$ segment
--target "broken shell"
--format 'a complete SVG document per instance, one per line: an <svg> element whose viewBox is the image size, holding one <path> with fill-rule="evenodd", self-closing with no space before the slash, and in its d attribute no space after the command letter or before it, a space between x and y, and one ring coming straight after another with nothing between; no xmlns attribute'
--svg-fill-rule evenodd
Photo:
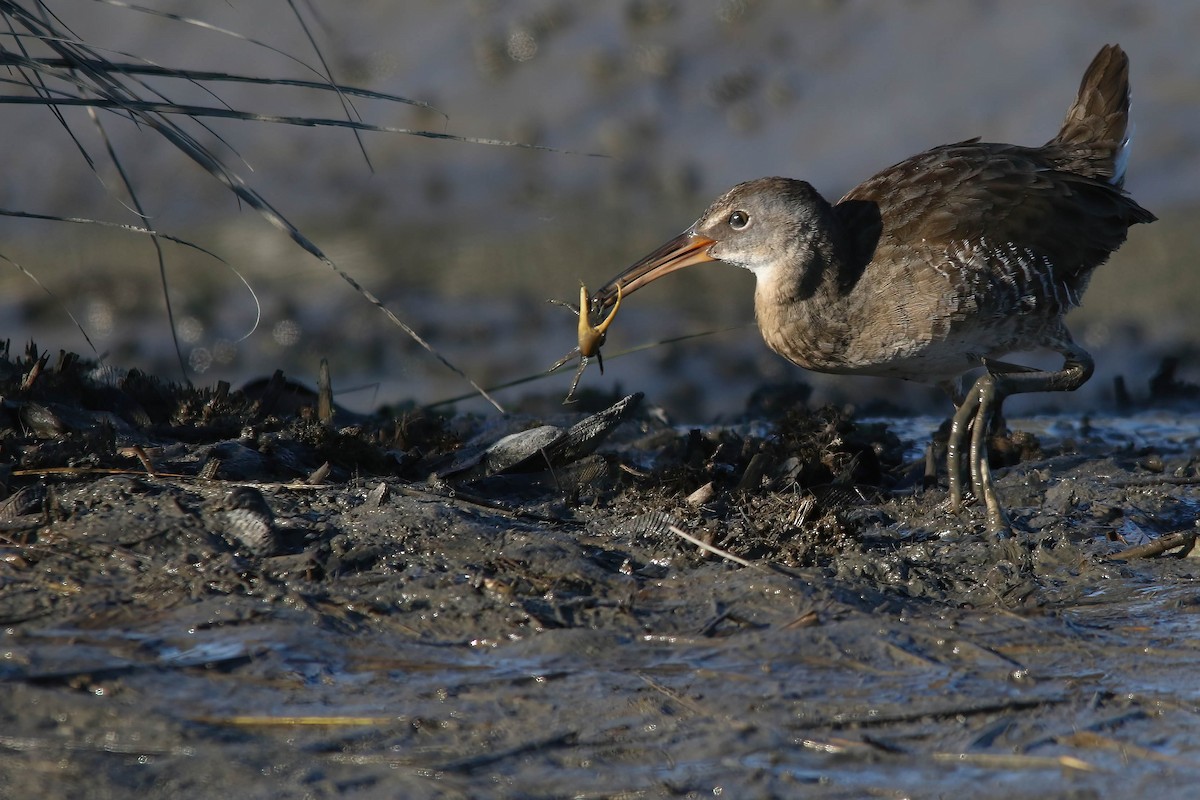
<svg viewBox="0 0 1200 800"><path fill-rule="evenodd" d="M270 556L278 553L279 543L273 514L266 499L261 492L254 488L242 486L232 489L220 503L217 518L220 522L220 530L232 544L257 556Z"/></svg>
<svg viewBox="0 0 1200 800"><path fill-rule="evenodd" d="M484 453L481 462L486 474L496 474L523 464L557 445L567 434L562 428L550 425L545 425L505 436L490 446ZM549 467L549 461L545 459L544 464Z"/></svg>
<svg viewBox="0 0 1200 800"><path fill-rule="evenodd" d="M509 434L487 445L468 445L449 467L439 473L439 477L457 480L471 480L503 473L532 472L557 468L576 462L593 453L613 429L629 418L642 399L641 392L627 396L605 410L587 417L566 430L552 425L544 425Z"/></svg>

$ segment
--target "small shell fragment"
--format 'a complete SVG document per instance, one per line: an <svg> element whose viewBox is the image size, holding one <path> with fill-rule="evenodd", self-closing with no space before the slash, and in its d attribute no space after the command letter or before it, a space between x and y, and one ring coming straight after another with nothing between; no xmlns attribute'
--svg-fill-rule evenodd
<svg viewBox="0 0 1200 800"><path fill-rule="evenodd" d="M278 537L271 509L262 493L254 488L242 486L232 489L222 501L216 516L223 523L221 532L236 546L258 556L268 556L276 554L279 548Z"/></svg>
<svg viewBox="0 0 1200 800"><path fill-rule="evenodd" d="M449 467L440 471L439 477L457 480L472 480L492 475L507 473L534 472L561 467L578 461L592 454L615 428L630 417L643 398L640 392L625 397L605 410L589 416L567 429L551 425L543 425L505 435L495 441L468 443Z"/></svg>

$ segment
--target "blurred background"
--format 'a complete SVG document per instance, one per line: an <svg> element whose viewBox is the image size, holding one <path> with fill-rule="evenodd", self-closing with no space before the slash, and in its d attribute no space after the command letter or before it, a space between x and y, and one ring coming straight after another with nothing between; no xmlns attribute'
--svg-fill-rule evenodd
<svg viewBox="0 0 1200 800"><path fill-rule="evenodd" d="M1126 188L1162 221L1132 229L1129 244L1098 272L1070 327L1098 359L1097 377L1076 396L1022 399L1027 407L1106 404L1118 374L1138 393L1166 354L1181 357L1181 377L1197 380L1197 230L1191 220L1200 200L1200 6L1190 0L1078 0L1067 2L690 0L314 1L299 6L335 80L428 103L434 109L355 99L363 120L374 124L544 145L555 152L376 133L362 134L371 168L348 130L214 119L200 137L335 260L453 362L485 386L541 372L574 345L575 317L546 299L577 300L580 280L594 287L692 222L718 193L741 180L775 174L806 179L832 200L875 172L922 149L971 137L1036 146L1054 135L1088 62L1104 42L1119 42L1131 56L1136 131ZM255 303L233 271L200 253L168 246L168 273L191 379L199 385L248 380L281 368L292 378L313 382L320 358L329 357L340 402L359 411L398 403L434 403L470 389L344 283L151 131L107 113L104 123L157 230L203 244L247 277L263 307L254 333ZM701 422L738 413L752 390L766 382L805 381L825 400L866 404L880 398L922 409L938 397L928 388L864 378L832 378L801 372L767 350L753 324L751 275L715 265L686 271L641 292L624 306L606 347L606 375L590 368L581 386L609 392L642 390L680 421ZM0 253L29 270L57 296L58 303L9 264L0 264L0 337L91 354L63 305L78 317L109 364L182 380L171 342L153 250L147 238L58 223L0 218ZM45 2L78 37L116 59L275 78L314 78L319 59L287 2L146 1L160 16L109 2ZM23 211L135 223L110 163L90 169L67 133L45 107L6 105L0 115L2 206ZM220 84L215 93L236 110L333 118L343 115L336 96L274 86ZM558 404L571 381L570 370L496 394L505 405ZM202 86L147 80L177 103L214 103ZM104 152L82 109L67 109L72 128L92 153ZM718 333L615 357L625 348L706 331ZM469 399L459 409L485 411L487 404Z"/></svg>

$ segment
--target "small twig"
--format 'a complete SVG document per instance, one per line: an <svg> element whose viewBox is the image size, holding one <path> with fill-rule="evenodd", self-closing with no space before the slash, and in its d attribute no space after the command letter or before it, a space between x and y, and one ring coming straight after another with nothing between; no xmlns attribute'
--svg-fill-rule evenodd
<svg viewBox="0 0 1200 800"><path fill-rule="evenodd" d="M326 461L319 467L308 475L303 481L303 483L313 485L319 485L324 484L327 480L329 475L332 470L332 466L330 462Z"/></svg>
<svg viewBox="0 0 1200 800"><path fill-rule="evenodd" d="M1009 701L983 702L972 705L950 705L942 707L917 707L912 710L891 714L873 713L839 715L835 717L798 717L792 725L808 729L819 727L828 727L834 729L878 727L888 725L926 720L940 720L1020 711L1063 704L1068 701L1065 697L1052 696L1043 698L1019 699Z"/></svg>
<svg viewBox="0 0 1200 800"><path fill-rule="evenodd" d="M711 714L695 701L675 690L657 681L645 672L635 671L635 675L643 680L646 684L672 701L678 704L697 716L707 716Z"/></svg>
<svg viewBox="0 0 1200 800"><path fill-rule="evenodd" d="M118 455L135 458L139 461L150 476L157 476L158 474L150 458L150 455L145 448L139 445L128 446L117 450Z"/></svg>
<svg viewBox="0 0 1200 800"><path fill-rule="evenodd" d="M805 628L820 624L820 617L816 609L810 609L790 622L781 627L785 630L793 630Z"/></svg>
<svg viewBox="0 0 1200 800"><path fill-rule="evenodd" d="M270 86L284 86L325 91L377 100L401 103L433 111L444 117L444 113L425 102L354 86L328 82L285 78L266 78L222 72L195 70L133 62L120 62L104 59L89 59L33 58L6 51L0 50L0 65L35 68L48 71L77 69L82 66L90 69L114 71L129 75L140 75L185 80L191 82L237 82Z"/></svg>
<svg viewBox="0 0 1200 800"><path fill-rule="evenodd" d="M412 485L401 484L393 487L396 492L412 497L440 500L446 502L454 502L481 507L502 514L523 519L554 524L582 526L581 522L572 519L555 517L523 511L479 495L462 491L461 489L455 488L444 491Z"/></svg>
<svg viewBox="0 0 1200 800"><path fill-rule="evenodd" d="M193 478L194 476L156 472L148 474L140 469L81 467L60 466L60 467L47 466L47 467L13 469L10 475L20 477L38 477L55 475L75 477L83 477L101 475L126 475L136 477L174 478Z"/></svg>
<svg viewBox="0 0 1200 800"><path fill-rule="evenodd" d="M48 360L49 355L48 352L43 354L40 358L35 359L32 366L21 382L19 392L24 393L29 392L37 381Z"/></svg>
<svg viewBox="0 0 1200 800"><path fill-rule="evenodd" d="M723 333L755 324L751 322L746 324L682 335L644 343L606 356L606 360L610 361L636 353L679 342ZM542 371L486 387L488 392L495 392L540 380L550 377L555 369ZM472 399L478 396L476 392L468 392L427 404L422 408L431 409ZM555 366L560 369L577 354L573 351ZM572 304L566 304L559 301L550 301L556 304L566 305L573 308Z"/></svg>
<svg viewBox="0 0 1200 800"><path fill-rule="evenodd" d="M1155 475L1126 479L1107 481L1105 485L1118 488L1138 488L1147 486L1164 485L1184 486L1195 485L1200 485L1200 475L1186 476L1177 476Z"/></svg>
<svg viewBox="0 0 1200 800"><path fill-rule="evenodd" d="M1069 769L1092 772L1098 771L1097 767L1080 759L1068 755L1056 756L1033 756L998 753L949 753L941 752L932 754L932 758L936 761L960 763L994 769Z"/></svg>
<svg viewBox="0 0 1200 800"><path fill-rule="evenodd" d="M1187 556L1195 546L1197 533L1194 529L1190 531L1181 531L1163 535L1147 543L1130 547L1105 557L1108 561L1155 557L1177 548L1183 549L1174 556L1181 558Z"/></svg>
<svg viewBox="0 0 1200 800"><path fill-rule="evenodd" d="M318 420L325 425L331 425L334 414L333 395L331 375L328 359L322 358L320 362L318 377Z"/></svg>
<svg viewBox="0 0 1200 800"><path fill-rule="evenodd" d="M276 727L329 726L346 727L367 726L378 727L397 722L399 718L380 716L371 717L363 716L277 716L255 715L239 715L235 716L206 716L194 717L191 721L202 724L243 727Z"/></svg>
<svg viewBox="0 0 1200 800"><path fill-rule="evenodd" d="M1084 730L1054 738L1054 743L1072 747L1109 750L1119 752L1124 760L1132 758L1182 766L1194 769L1198 768L1195 761L1157 752L1149 748L1140 746L1130 742L1122 741L1098 734L1091 730Z"/></svg>
<svg viewBox="0 0 1200 800"><path fill-rule="evenodd" d="M676 535L704 550L745 567L754 567L754 563L705 542L680 529L677 526L671 525L668 530Z"/></svg>

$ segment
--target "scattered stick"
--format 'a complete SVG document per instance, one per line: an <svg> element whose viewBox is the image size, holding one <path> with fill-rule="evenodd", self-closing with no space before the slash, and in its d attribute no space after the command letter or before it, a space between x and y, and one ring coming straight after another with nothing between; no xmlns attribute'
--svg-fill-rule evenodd
<svg viewBox="0 0 1200 800"><path fill-rule="evenodd" d="M134 446L119 448L117 451L118 455L136 458L142 465L148 475L153 476L159 475L150 458L150 454L147 449L139 445L132 445Z"/></svg>
<svg viewBox="0 0 1200 800"><path fill-rule="evenodd" d="M1197 534L1196 530L1175 532L1161 536L1151 542L1134 546L1105 557L1106 561L1126 560L1155 557L1177 548L1183 548L1173 557L1181 558L1185 557L1192 551L1195 546Z"/></svg>
<svg viewBox="0 0 1200 800"><path fill-rule="evenodd" d="M835 717L814 716L807 718L798 716L793 723L794 727L806 729L825 727L836 730L851 728L867 728L932 720L940 720L1009 713L1059 705L1069 702L1065 696L1049 696L1042 698L1018 699L1009 701L981 702L974 704L950 705L942 707L918 708L913 710L891 714L871 713L839 715Z"/></svg>
<svg viewBox="0 0 1200 800"><path fill-rule="evenodd" d="M316 485L325 484L332 469L330 462L326 461L319 467L306 477L302 482L311 485Z"/></svg>
<svg viewBox="0 0 1200 800"><path fill-rule="evenodd" d="M691 535L672 524L669 529L672 533L706 551L744 567L754 567L754 563L705 542Z"/></svg>
<svg viewBox="0 0 1200 800"><path fill-rule="evenodd" d="M325 425L331 425L334 416L333 395L331 373L327 358L321 358L318 377L318 420Z"/></svg>
<svg viewBox="0 0 1200 800"><path fill-rule="evenodd" d="M397 722L398 717L370 716L277 716L255 715L238 715L236 716L203 716L191 718L193 722L202 724L239 727L331 727L384 726Z"/></svg>
<svg viewBox="0 0 1200 800"><path fill-rule="evenodd" d="M993 769L1071 769L1079 771L1095 772L1099 769L1092 764L1068 755L1056 756L1033 756L997 753L932 753L934 761L961 763Z"/></svg>
<svg viewBox="0 0 1200 800"><path fill-rule="evenodd" d="M1181 486L1200 485L1200 475L1181 476L1154 475L1133 478L1108 481L1107 485L1119 488L1137 488L1150 486L1163 485Z"/></svg>

